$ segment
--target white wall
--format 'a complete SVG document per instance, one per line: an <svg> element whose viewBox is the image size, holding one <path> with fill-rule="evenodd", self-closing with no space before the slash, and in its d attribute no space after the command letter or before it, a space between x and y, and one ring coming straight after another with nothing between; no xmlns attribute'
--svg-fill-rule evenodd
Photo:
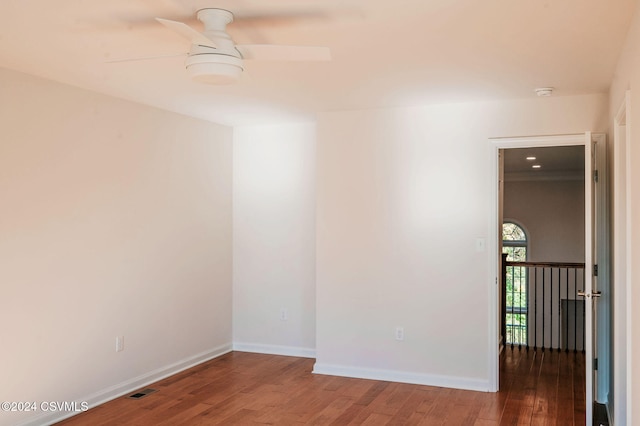
<svg viewBox="0 0 640 426"><path fill-rule="evenodd" d="M302 124L240 127L234 129L233 168L233 324L234 349L314 357L315 351L315 125ZM281 319L284 309L286 320Z"/></svg>
<svg viewBox="0 0 640 426"><path fill-rule="evenodd" d="M0 70L0 201L0 285L1 401L88 401L92 404L189 365L231 349L231 203L232 129L154 109L5 70ZM0 425L14 425L33 417L16 413L0 413ZM124 352L115 353L115 336L124 336Z"/></svg>
<svg viewBox="0 0 640 426"><path fill-rule="evenodd" d="M493 172L490 168L488 137L578 133L590 130L603 132L607 125L607 97L602 95L500 102L441 105L410 108L325 113L319 116L318 128L317 255L317 355L316 372L377 378L480 389L489 389L489 325L488 286L496 277L489 277L489 253L476 251L476 238L489 239L491 200L487 192ZM395 341L395 326L404 326L405 341Z"/></svg>
<svg viewBox="0 0 640 426"><path fill-rule="evenodd" d="M640 200L637 194L640 188L640 1L636 0L636 8L623 52L619 60L610 92L610 122L613 129L614 118L624 100L625 92L630 89L631 95L630 119L626 125L631 127L631 136L629 144L627 168L629 188L627 194L614 194L614 197L624 197L628 210L626 237L614 234L614 239L629 239L629 252L617 252L613 261L627 255L630 281L627 285L625 293L626 305L626 321L622 321L614 315L614 321L617 320L616 333L623 333L627 344L625 356L616 353L614 360L620 365L617 377L626 377L626 390L616 388L614 419L616 425L621 424L636 425L640 424L640 375L640 369L634 361L640 357L640 312L637 308L640 304ZM614 276L613 286L615 291L619 293L625 291L616 287L616 280Z"/></svg>
<svg viewBox="0 0 640 426"><path fill-rule="evenodd" d="M505 220L515 220L527 229L529 241L528 260L542 262L584 262L585 257L584 190L584 180L548 180L512 181L506 180L504 191L504 214Z"/></svg>

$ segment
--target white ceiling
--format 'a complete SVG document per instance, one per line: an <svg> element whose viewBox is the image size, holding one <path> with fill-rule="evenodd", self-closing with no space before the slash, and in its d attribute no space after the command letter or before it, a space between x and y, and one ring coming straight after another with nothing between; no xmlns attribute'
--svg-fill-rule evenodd
<svg viewBox="0 0 640 426"><path fill-rule="evenodd" d="M0 5L0 66L228 125L284 121L310 120L317 111L372 108L442 102L534 97L534 87L554 86L557 96L606 92L633 13L634 0L409 0L398 2L375 0L107 0L1 0ZM192 18L196 10L205 7L222 7L248 19L231 24L229 30L237 43L264 43L330 46L334 60L326 63L297 63L253 62L247 66L251 77L231 86L212 86L191 82L184 71L184 57L110 63L106 61L121 59L188 52L188 43L153 20L154 16L184 21L197 27ZM271 19L249 19L265 15Z"/></svg>
<svg viewBox="0 0 640 426"><path fill-rule="evenodd" d="M552 177L573 178L583 179L585 168L585 149L583 145L578 146L565 146L504 149L504 166L505 180L534 180L538 178L548 179ZM540 169L533 169L532 165L540 165ZM535 157L535 160L527 160L527 157Z"/></svg>

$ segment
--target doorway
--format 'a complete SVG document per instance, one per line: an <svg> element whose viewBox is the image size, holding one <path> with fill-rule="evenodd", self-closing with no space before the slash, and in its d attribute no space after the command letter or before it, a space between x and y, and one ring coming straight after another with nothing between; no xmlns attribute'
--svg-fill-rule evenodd
<svg viewBox="0 0 640 426"><path fill-rule="evenodd" d="M493 275L489 295L490 313L489 326L492 351L489 368L496 392L498 390L499 378L498 361L501 311L500 294L501 285L500 262L498 253L502 252L501 241L501 227L504 220L502 216L503 208L501 196L504 192L504 170L501 166L504 159L500 155L501 150L529 148L580 146L584 153L584 189L582 201L584 206L584 259L585 271L583 279L585 284L579 293L584 294L584 316L585 322L584 343L586 355L585 360L586 384L586 417L588 422L592 422L593 414L594 388L593 361L594 340L593 329L593 319L596 318L592 294L593 280L591 269L594 264L595 243L596 239L593 226L594 220L594 212L591 207L594 203L593 196L595 188L592 173L594 169L592 161L592 138L598 139L604 146L604 136L587 134L540 137L510 138L490 139L491 162L494 178L491 183L491 191L494 195L494 204L491 214L491 238L488 245ZM561 344L562 338L558 336L557 345ZM558 300L559 306L563 303ZM569 300L574 298L564 297Z"/></svg>
<svg viewBox="0 0 640 426"><path fill-rule="evenodd" d="M535 350L572 351L584 352L584 302L579 293L583 291L585 248L585 166L583 145L502 149L500 153L503 164L502 203L502 254L508 255L503 260L501 282L502 297L505 301L501 315L504 319L503 339L506 345ZM514 240L514 229L520 236Z"/></svg>

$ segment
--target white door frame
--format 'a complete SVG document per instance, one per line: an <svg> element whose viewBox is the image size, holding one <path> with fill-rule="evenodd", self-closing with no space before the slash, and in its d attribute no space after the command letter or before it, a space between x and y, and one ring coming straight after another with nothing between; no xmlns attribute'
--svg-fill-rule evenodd
<svg viewBox="0 0 640 426"><path fill-rule="evenodd" d="M543 136L504 138L489 138L490 169L489 193L491 197L489 217L489 236L488 242L489 262L488 302L489 310L488 327L489 347L488 366L490 391L499 391L499 356L498 337L500 306L499 302L500 294L498 286L500 269L498 250L500 234L500 226L498 222L499 206L498 180L499 176L498 157L500 149L581 145L585 146L585 290L585 294L591 294L592 288L592 278L590 273L586 273L591 268L593 251L592 218L591 200L592 188L592 158L591 133L551 136ZM587 325L585 335L585 347L587 355L585 359L586 371L593 371L592 358L590 354L593 343L591 330L592 318L592 308L591 298L585 298L585 321ZM587 374L585 386L586 394L586 410L587 424L591 424L593 414L592 409L593 393L592 376Z"/></svg>
<svg viewBox="0 0 640 426"><path fill-rule="evenodd" d="M613 273L614 301L613 322L615 331L613 345L615 349L614 354L614 410L612 420L617 424L631 424L631 386L632 382L631 333L631 240L630 236L631 224L631 208L630 157L631 125L630 120L631 92L627 91L614 120L613 153L613 224L613 254L612 258Z"/></svg>

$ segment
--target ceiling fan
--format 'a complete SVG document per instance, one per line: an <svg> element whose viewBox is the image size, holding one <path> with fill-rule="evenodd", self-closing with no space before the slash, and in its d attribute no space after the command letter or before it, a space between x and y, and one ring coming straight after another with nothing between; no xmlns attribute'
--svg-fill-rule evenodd
<svg viewBox="0 0 640 426"><path fill-rule="evenodd" d="M226 26L235 20L233 13L227 10L216 8L205 8L197 11L196 18L204 24L204 32L199 32L185 23L159 18L155 18L158 22L189 40L192 44L185 63L187 72L194 80L212 84L229 84L237 81L244 70L244 60L290 61L327 61L331 59L330 49L326 47L253 44L244 44L236 45L226 30Z"/></svg>

